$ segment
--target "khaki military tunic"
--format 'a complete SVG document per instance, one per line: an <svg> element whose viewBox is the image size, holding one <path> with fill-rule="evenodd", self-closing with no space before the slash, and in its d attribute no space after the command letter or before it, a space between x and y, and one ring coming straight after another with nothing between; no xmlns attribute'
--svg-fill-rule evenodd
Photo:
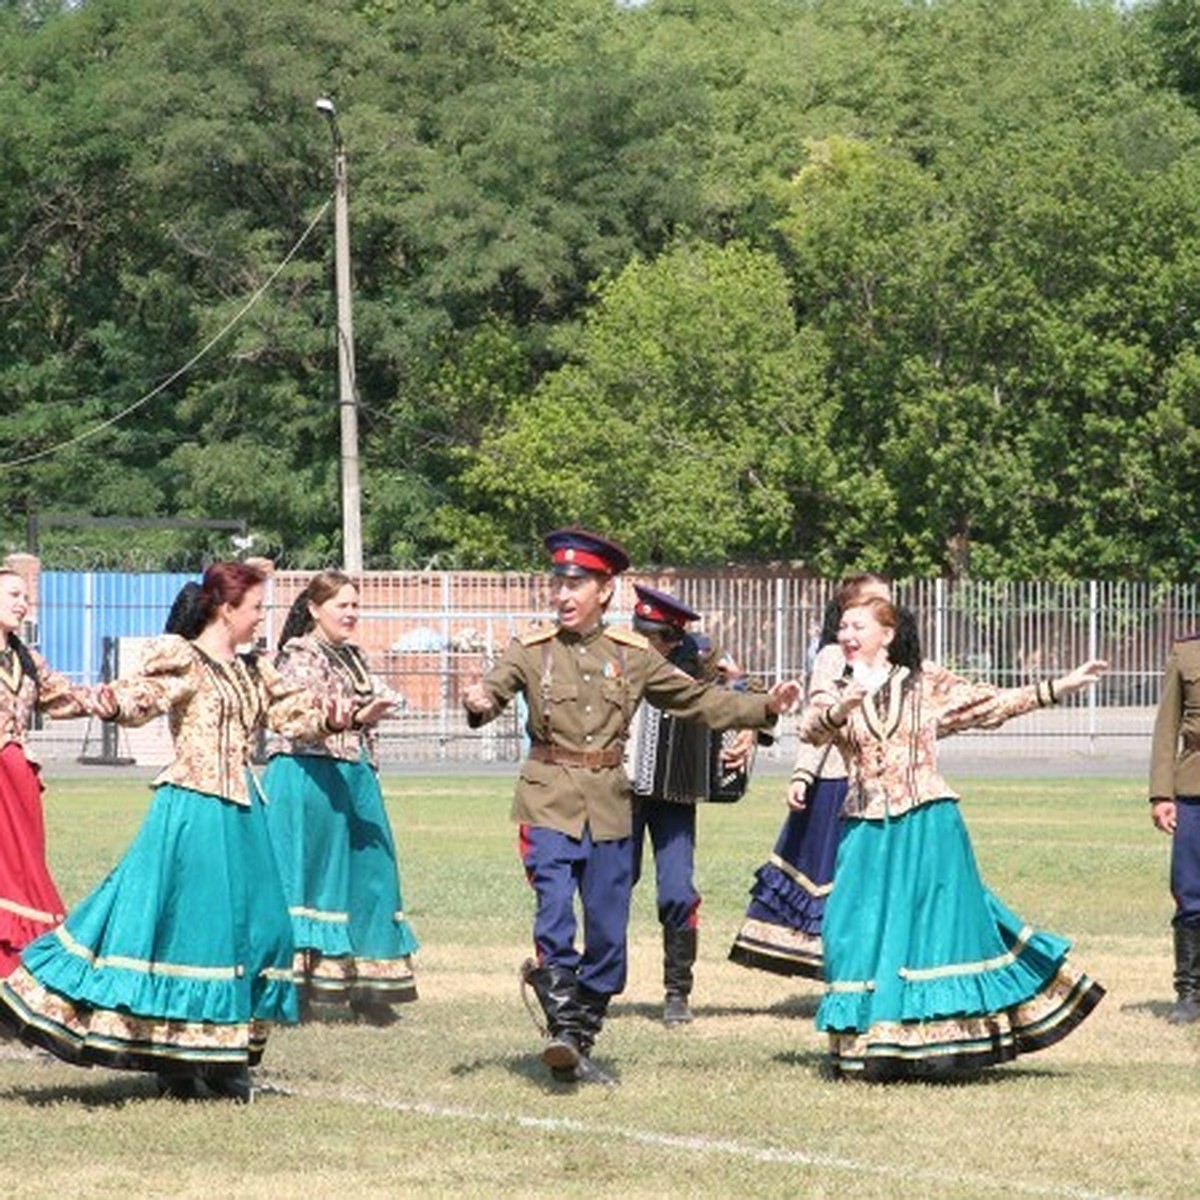
<svg viewBox="0 0 1200 1200"><path fill-rule="evenodd" d="M1200 796L1200 636L1176 641L1166 664L1162 691L1153 732L1150 775L1150 799L1173 799L1178 796Z"/></svg>
<svg viewBox="0 0 1200 1200"><path fill-rule="evenodd" d="M657 707L682 717L698 719L716 729L765 727L775 724L765 694L742 693L697 681L667 661L637 632L602 625L583 635L550 626L515 639L482 682L496 708L488 715L468 713L469 725L477 727L492 719L520 692L528 703L527 731L533 743L531 756L523 763L511 814L516 822L553 829L580 838L586 825L595 841L609 841L632 835L630 784L622 763L623 747L634 711L643 696ZM565 765L563 758L586 759L596 765Z"/></svg>

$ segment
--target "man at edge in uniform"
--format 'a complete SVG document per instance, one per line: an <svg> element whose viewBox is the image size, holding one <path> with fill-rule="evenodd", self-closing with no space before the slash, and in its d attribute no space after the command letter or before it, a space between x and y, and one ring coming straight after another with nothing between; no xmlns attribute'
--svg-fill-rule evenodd
<svg viewBox="0 0 1200 1200"><path fill-rule="evenodd" d="M1200 1019L1200 634L1175 641L1166 666L1152 739L1150 778L1151 817L1156 828L1172 836L1170 884L1176 907L1173 921L1176 1001L1167 1018L1172 1024L1186 1024Z"/></svg>

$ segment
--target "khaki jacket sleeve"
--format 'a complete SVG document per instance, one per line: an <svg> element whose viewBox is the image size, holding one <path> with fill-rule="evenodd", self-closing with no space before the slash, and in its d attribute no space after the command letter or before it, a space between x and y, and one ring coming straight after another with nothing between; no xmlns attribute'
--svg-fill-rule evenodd
<svg viewBox="0 0 1200 1200"><path fill-rule="evenodd" d="M1178 654L1174 649L1169 657L1164 671L1163 684L1152 735L1150 768L1149 793L1151 799L1173 799L1175 795L1175 770L1183 705L1182 679Z"/></svg>

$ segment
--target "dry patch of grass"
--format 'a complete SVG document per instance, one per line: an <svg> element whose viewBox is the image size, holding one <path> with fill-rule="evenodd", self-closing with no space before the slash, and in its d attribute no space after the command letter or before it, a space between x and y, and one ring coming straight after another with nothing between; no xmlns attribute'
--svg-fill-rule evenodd
<svg viewBox="0 0 1200 1200"><path fill-rule="evenodd" d="M386 781L403 867L407 909L424 944L418 958L421 999L386 1031L335 1020L276 1032L261 1076L280 1090L247 1109L159 1101L142 1077L73 1069L0 1045L0 1112L5 1124L6 1186L11 1194L92 1196L495 1195L974 1197L1009 1196L1193 1196L1196 1189L1197 1065L1200 1031L1166 1025L1171 976L1165 840L1150 831L1134 780L964 783L965 809L986 879L1026 918L1075 938L1075 957L1110 989L1098 1012L1066 1042L961 1086L869 1086L827 1082L819 1071L824 1043L812 1027L818 987L748 971L725 960L754 867L772 845L781 817L778 781L763 779L742 804L702 811L699 876L705 902L693 1026L668 1030L659 1023L661 952L650 889L636 896L629 987L615 1002L596 1057L622 1081L619 1089L566 1091L549 1084L537 1056L538 1037L517 993L516 968L527 952L532 901L519 869L507 811L510 780L444 777ZM146 803L138 787L72 781L51 785L51 845L74 865L59 875L71 899L97 880L127 839ZM85 809L105 820L75 821Z"/></svg>

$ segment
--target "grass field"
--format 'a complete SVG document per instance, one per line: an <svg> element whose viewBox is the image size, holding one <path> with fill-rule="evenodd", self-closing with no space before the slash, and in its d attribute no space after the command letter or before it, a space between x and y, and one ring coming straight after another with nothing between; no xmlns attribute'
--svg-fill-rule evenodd
<svg viewBox="0 0 1200 1200"><path fill-rule="evenodd" d="M66 1067L12 1044L0 1045L0 1091L5 1189L10 1196L517 1196L1192 1197L1200 1190L1200 1031L1164 1023L1172 996L1166 839L1150 828L1140 779L961 780L965 813L986 880L1025 919L1074 938L1075 956L1110 992L1095 1015L1062 1044L963 1085L871 1085L826 1082L819 1073L823 1042L812 1026L819 988L735 967L724 958L742 913L753 869L771 847L782 818L781 780L764 776L736 806L707 806L700 815L699 881L704 897L694 1025L669 1031L660 1024L660 942L650 887L635 896L629 988L614 1003L595 1058L621 1081L620 1088L564 1090L549 1084L537 1055L538 1037L519 997L515 971L528 950L532 900L519 869L508 811L512 779L447 775L384 780L402 859L407 911L423 943L417 962L421 999L389 1030L332 1022L276 1031L258 1077L279 1089L248 1108L157 1100L146 1076ZM149 801L144 782L52 778L47 800L52 863L68 904L94 885L127 844Z"/></svg>

